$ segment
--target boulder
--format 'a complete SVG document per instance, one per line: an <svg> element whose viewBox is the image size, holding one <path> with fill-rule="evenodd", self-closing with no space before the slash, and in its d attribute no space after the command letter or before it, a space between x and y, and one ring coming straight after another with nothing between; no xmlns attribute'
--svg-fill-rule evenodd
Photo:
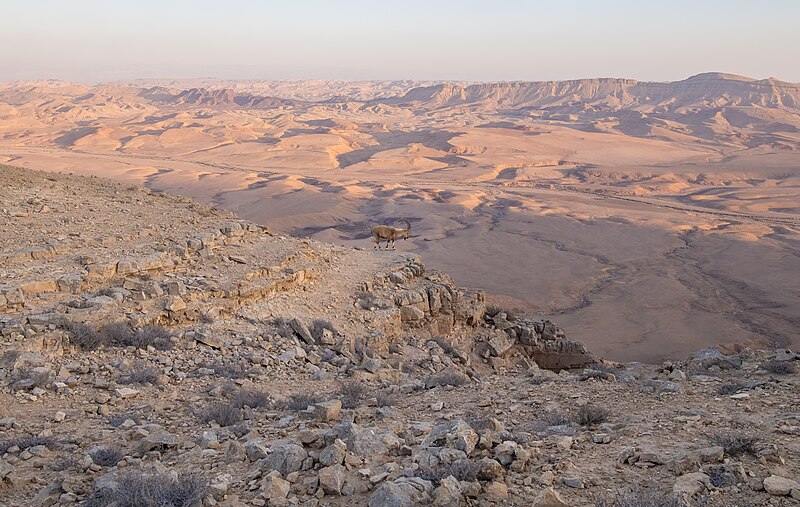
<svg viewBox="0 0 800 507"><path fill-rule="evenodd" d="M369 496L368 507L410 507L415 505L426 504L430 501L430 495L433 490L433 486L431 482L415 477L402 477L392 482L385 482Z"/></svg>
<svg viewBox="0 0 800 507"><path fill-rule="evenodd" d="M325 493L341 495L343 487L347 478L347 473L345 467L340 464L320 468L318 477L320 486Z"/></svg>
<svg viewBox="0 0 800 507"><path fill-rule="evenodd" d="M771 495L776 496L786 496L792 494L792 490L796 490L800 489L800 484L796 481L778 476L772 475L763 480L764 489Z"/></svg>
<svg viewBox="0 0 800 507"><path fill-rule="evenodd" d="M433 493L434 500L432 505L438 507L444 507L457 506L462 503L463 491L460 483L456 478L451 475L442 480L439 486Z"/></svg>
<svg viewBox="0 0 800 507"><path fill-rule="evenodd" d="M673 487L673 493L684 498L690 498L705 491L710 484L710 480L709 476L701 472L696 472L679 476Z"/></svg>
<svg viewBox="0 0 800 507"><path fill-rule="evenodd" d="M345 459L347 449L347 445L339 439L336 439L333 444L329 445L320 452L319 459L320 464L327 467L335 465L340 465Z"/></svg>
<svg viewBox="0 0 800 507"><path fill-rule="evenodd" d="M281 499L286 499L290 491L291 484L287 481L273 473L262 480L260 487L261 495L272 503L278 503Z"/></svg>
<svg viewBox="0 0 800 507"><path fill-rule="evenodd" d="M269 456L258 461L257 464L261 469L268 469L278 471L284 476L288 475L289 473L301 470L304 461L308 456L307 452L299 445L292 443L278 443L273 446L272 452Z"/></svg>
<svg viewBox="0 0 800 507"><path fill-rule="evenodd" d="M531 507L570 507L563 499L558 492L551 487L548 487L538 493L531 503Z"/></svg>
<svg viewBox="0 0 800 507"><path fill-rule="evenodd" d="M139 454L144 454L151 451L156 450L160 451L177 446L177 437L164 430L157 430L144 437L140 442L138 449Z"/></svg>
<svg viewBox="0 0 800 507"><path fill-rule="evenodd" d="M339 419L341 416L342 404L340 400L331 400L320 403L313 404L313 413L315 418L321 421L327 422Z"/></svg>
<svg viewBox="0 0 800 507"><path fill-rule="evenodd" d="M479 440L477 433L470 426L470 425L461 419L451 421L437 425L425 439L422 443L422 447L451 447L463 451L468 455L474 450Z"/></svg>
<svg viewBox="0 0 800 507"><path fill-rule="evenodd" d="M314 344L315 341L307 325L297 318L293 318L290 322L291 327L300 338L308 344Z"/></svg>
<svg viewBox="0 0 800 507"><path fill-rule="evenodd" d="M368 500L368 507L414 507L414 502L410 493L404 488L393 482L384 482L381 486L376 489L370 496Z"/></svg>

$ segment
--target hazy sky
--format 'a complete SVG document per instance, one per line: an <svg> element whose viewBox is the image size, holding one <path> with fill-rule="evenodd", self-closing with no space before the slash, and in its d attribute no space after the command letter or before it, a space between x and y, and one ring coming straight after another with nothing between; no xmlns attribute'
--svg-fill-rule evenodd
<svg viewBox="0 0 800 507"><path fill-rule="evenodd" d="M90 82L137 77L216 77L254 79L352 79L550 80L589 77L627 77L645 80L678 80L700 72L720 71L760 78L772 77L800 83L800 0L528 0L393 0L288 0L280 1L210 0L0 0L3 23L0 36L0 80L58 78Z"/></svg>

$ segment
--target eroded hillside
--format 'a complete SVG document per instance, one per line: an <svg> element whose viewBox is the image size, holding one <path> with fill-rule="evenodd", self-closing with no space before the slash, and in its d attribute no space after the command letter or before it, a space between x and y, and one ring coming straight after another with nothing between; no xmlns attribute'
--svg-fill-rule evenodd
<svg viewBox="0 0 800 507"><path fill-rule="evenodd" d="M794 281L784 274L797 272L800 122L797 84L710 73L671 83L648 83L625 79L590 79L555 82L476 83L412 82L331 82L141 81L90 86L61 82L0 83L0 161L32 168L104 176L161 191L188 196L224 208L275 231L348 246L369 247L369 227L406 218L413 224L412 237L398 248L424 256L429 267L449 273L458 284L483 287L489 300L560 322L602 355L624 361L677 359L699 348L716 345L765 347L796 346L800 307Z"/></svg>
<svg viewBox="0 0 800 507"><path fill-rule="evenodd" d="M686 360L655 365L614 363L595 358L554 324L486 305L482 291L459 288L447 275L426 269L422 258L401 252L363 250L280 235L219 208L117 182L0 167L0 244L0 495L3 505L142 505L145 501L171 505L370 505L531 505L542 506L639 505L643 498L675 498L675 505L791 505L799 499L800 424L798 354L783 350L773 352L705 350Z"/></svg>

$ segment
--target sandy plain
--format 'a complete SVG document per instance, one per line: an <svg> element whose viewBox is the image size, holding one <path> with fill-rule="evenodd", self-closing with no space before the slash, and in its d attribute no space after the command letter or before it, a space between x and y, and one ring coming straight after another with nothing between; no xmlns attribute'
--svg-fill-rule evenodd
<svg viewBox="0 0 800 507"><path fill-rule="evenodd" d="M626 80L478 84L393 82L347 84L333 83L130 82L89 87L63 82L0 83L0 163L86 175L100 175L209 202L282 232L371 249L369 230L374 224L411 220L412 238L397 249L420 252L429 266L448 272L459 284L486 289L495 303L554 320L598 354L612 359L650 361L681 356L713 344L775 346L800 346L800 85L707 73L674 83L642 83Z"/></svg>

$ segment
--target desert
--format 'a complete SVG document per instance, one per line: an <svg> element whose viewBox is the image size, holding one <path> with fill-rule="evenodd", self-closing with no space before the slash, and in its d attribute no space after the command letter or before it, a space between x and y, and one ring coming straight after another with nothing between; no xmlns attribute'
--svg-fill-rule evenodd
<svg viewBox="0 0 800 507"><path fill-rule="evenodd" d="M448 274L433 269L415 252L372 249L282 234L214 205L111 179L0 166L3 248L0 258L0 503L11 506L310 506L521 505L567 507L791 506L800 500L799 354L788 349L723 351L713 347L656 363L610 361L598 356L556 322L490 303L484 290L460 287Z"/></svg>
<svg viewBox="0 0 800 507"><path fill-rule="evenodd" d="M418 81L337 81L129 80L90 86L64 81L6 82L0 86L0 160L8 165L111 178L219 206L279 233L367 249L372 248L370 229L379 223L400 227L402 218L412 222L411 238L397 243L398 250L421 255L429 267L449 273L458 285L485 289L489 301L543 319L553 319L600 356L619 361L657 361L680 358L709 345L727 349L797 347L800 310L798 303L798 148L800 141L800 85L772 79L757 80L729 74L708 73L673 82L644 82L628 79L485 83Z"/></svg>

